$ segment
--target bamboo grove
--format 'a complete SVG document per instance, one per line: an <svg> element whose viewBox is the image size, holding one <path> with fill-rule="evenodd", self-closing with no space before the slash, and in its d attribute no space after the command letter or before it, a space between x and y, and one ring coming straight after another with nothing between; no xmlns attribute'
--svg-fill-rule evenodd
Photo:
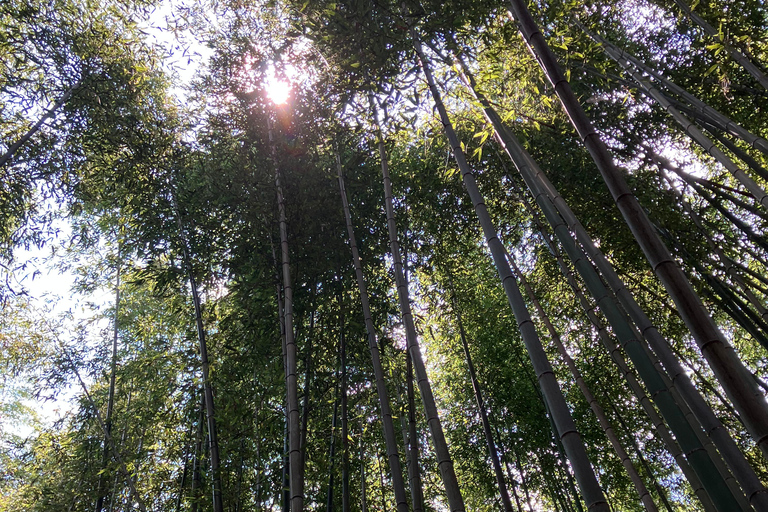
<svg viewBox="0 0 768 512"><path fill-rule="evenodd" d="M0 330L0 510L91 511L491 511L768 511L768 9L757 0L473 1L200 0L188 3L154 3L150 0L32 0L0 4L0 245L4 281ZM29 254L49 254L48 263L75 282L57 302L40 300L30 290L34 265ZM154 43L159 16L171 46ZM197 69L188 84L177 75L182 68ZM279 88L290 89L286 103L273 100Z"/></svg>

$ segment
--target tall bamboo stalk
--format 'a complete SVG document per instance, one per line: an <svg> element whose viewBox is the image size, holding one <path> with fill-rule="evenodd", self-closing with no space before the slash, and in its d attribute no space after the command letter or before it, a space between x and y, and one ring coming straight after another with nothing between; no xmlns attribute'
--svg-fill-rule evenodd
<svg viewBox="0 0 768 512"><path fill-rule="evenodd" d="M534 306L539 317L547 329L550 338L568 367L574 379L596 417L600 426L609 440L615 452L628 474L641 502L648 512L658 512L658 508L628 454L622 445L603 409L584 380L579 370L567 350L548 316L541 305L527 279L517 266L513 258L508 258L514 273L525 289L530 301Z"/></svg>
<svg viewBox="0 0 768 512"><path fill-rule="evenodd" d="M450 292L452 308L455 316L472 386L481 420L485 437L498 487L503 507L506 512L513 512L513 507L504 477L497 449L493 437L491 427L482 393L470 352L460 310L458 306L456 297L452 282Z"/></svg>
<svg viewBox="0 0 768 512"><path fill-rule="evenodd" d="M192 295L200 355L208 433L208 440L212 478L213 492L213 512L224 512L221 480L220 461L215 415L213 388L210 381L209 362L205 329L203 321L201 302L192 264L192 260L186 230L183 224L175 195L172 191L172 203L179 231L180 243L182 250L183 259Z"/></svg>
<svg viewBox="0 0 768 512"><path fill-rule="evenodd" d="M494 127L497 139L510 156L550 221L555 226L564 222L568 225L555 230L565 247L572 247L573 254L569 254L580 271L591 275L594 271L590 264L578 263L585 258L575 246L569 231L575 232L579 241L605 277L612 290L646 339L660 356L673 381L685 398L695 415L717 446L753 505L768 499L768 495L753 470L727 432L695 388L664 340L628 291L618 276L578 221L573 213L545 175L501 121L499 116L473 84L472 77L468 75L469 85L483 105L484 111ZM720 508L734 510L733 495L719 484L705 485L708 491L722 493ZM697 475L705 481L710 478L714 479L716 472L705 469L709 464L703 454L698 454L702 466L697 471ZM616 331L626 333L625 341L630 342L637 337L631 329ZM674 401L664 399L668 404L668 413L676 416ZM604 292L595 288L595 298L606 297ZM687 421L677 423L677 427L688 431ZM603 287L599 279L589 277L596 287ZM624 324L623 315L615 311L615 319ZM647 376L652 379L655 372L649 370ZM674 260L670 260L671 264L681 273ZM607 301L608 307L612 310L617 309ZM639 358L644 356L640 352L635 351ZM699 450L690 444L689 449ZM558 212L552 211L553 205Z"/></svg>
<svg viewBox="0 0 768 512"><path fill-rule="evenodd" d="M271 154L274 167L278 206L283 290L285 333L285 344L286 352L285 356L288 420L289 465L291 512L302 512L304 496L303 489L303 480L301 472L302 458L300 427L300 413L298 399L297 364L297 351L293 321L293 290L291 282L290 263L290 256L288 242L287 221L283 188L281 182L281 174L278 162L271 117L267 117L268 132Z"/></svg>
<svg viewBox="0 0 768 512"><path fill-rule="evenodd" d="M523 0L510 0L514 16L525 39L555 90L579 135L592 156L617 205L656 274L674 301L681 316L726 392L744 420L751 435L763 452L768 458L768 403L751 378L748 372L708 313L678 265L656 233L644 210L628 186L622 174L614 164L611 156L575 96ZM749 488L745 489L750 500L759 493L768 510L768 494L763 486L748 474L753 470L742 467L738 469L730 466L740 481L750 480ZM668 371L679 377L673 357L668 361L674 365L669 367L666 358L659 354ZM695 406L691 404L692 410L701 418ZM647 326L638 324L644 334ZM654 350L658 351L655 343L649 339ZM628 311L635 321L635 312ZM682 384L684 391L688 384Z"/></svg>
<svg viewBox="0 0 768 512"><path fill-rule="evenodd" d="M611 46L604 45L603 49L606 55L615 61L630 75L643 92L657 102L660 106L666 110L688 135L718 162L730 172L748 190L762 206L768 208L768 195L765 190L752 179L706 136L697 126L684 116L666 96L637 71L633 68L632 64Z"/></svg>
<svg viewBox="0 0 768 512"><path fill-rule="evenodd" d="M339 186L352 256L363 314L368 338L368 342L374 373L375 384L377 392L391 478L395 495L397 512L408 512L407 500L392 415L391 408L378 346L376 333L371 314L368 292L353 226L340 157L337 150L336 157L336 162Z"/></svg>
<svg viewBox="0 0 768 512"><path fill-rule="evenodd" d="M537 219L538 227L546 243L555 256L559 267L598 335L602 343L613 359L634 395L649 418L656 433L676 462L705 511L712 512L716 510L712 502L698 477L686 460L680 447L668 430L662 419L654 408L649 398L632 372L617 345L611 338L606 329L595 313L595 311L580 288L573 274L566 265L557 248ZM529 211L532 211L529 204Z"/></svg>
<svg viewBox="0 0 768 512"><path fill-rule="evenodd" d="M376 129L384 188L387 224L400 309L406 335L407 348L412 360L423 404L426 419L429 426L438 466L443 483L447 501L451 512L463 512L465 508L445 437L439 417L436 404L422 356L411 309L408 286L404 275L393 205L391 180L389 175L387 153L372 94L369 99Z"/></svg>
<svg viewBox="0 0 768 512"><path fill-rule="evenodd" d="M415 30L412 29L412 39L431 92L456 161L461 172L465 187L473 203L511 308L532 363L540 387L552 412L552 417L579 485L583 497L589 510L609 512L610 508L603 494L560 388L537 333L517 284L513 276L502 246L476 183L474 175L467 162L460 143L451 123Z"/></svg>
<svg viewBox="0 0 768 512"><path fill-rule="evenodd" d="M112 420L115 397L118 343L119 335L119 325L120 287L120 273L121 269L120 250L120 242L118 238L117 261L115 284L115 308L113 322L113 330L111 358L107 408L105 419L105 424L106 430L102 455L102 467L105 471L109 460L109 444L106 437L112 434ZM105 472L100 472L98 482L98 496L95 508L95 512L101 512L107 492L103 487L103 479L105 476Z"/></svg>
<svg viewBox="0 0 768 512"><path fill-rule="evenodd" d="M667 89L681 97L686 101L705 119L714 124L723 131L727 132L741 139L752 147L768 155L768 140L753 134L695 96L665 77L662 73L646 64L635 56L629 53L626 49L617 47L599 35L589 31L577 21L580 27L591 37L606 48L610 47L622 59L626 59L639 70L651 76Z"/></svg>

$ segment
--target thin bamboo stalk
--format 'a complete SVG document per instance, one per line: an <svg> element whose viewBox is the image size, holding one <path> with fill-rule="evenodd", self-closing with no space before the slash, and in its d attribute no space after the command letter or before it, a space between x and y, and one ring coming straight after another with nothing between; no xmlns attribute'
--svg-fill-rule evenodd
<svg viewBox="0 0 768 512"><path fill-rule="evenodd" d="M369 351L371 356L374 373L374 377L378 398L387 454L394 490L397 512L408 512L408 506L398 448L396 440L391 408L374 326L371 313L368 292L353 226L340 157L337 151L336 156L336 162L339 186L346 223L348 235L359 293L368 339Z"/></svg>

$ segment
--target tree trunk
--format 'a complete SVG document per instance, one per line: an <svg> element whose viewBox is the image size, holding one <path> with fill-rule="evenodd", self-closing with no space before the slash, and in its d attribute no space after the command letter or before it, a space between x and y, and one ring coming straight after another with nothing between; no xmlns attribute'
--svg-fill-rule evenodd
<svg viewBox="0 0 768 512"><path fill-rule="evenodd" d="M397 508L397 512L408 512L407 500L392 416L391 408L378 346L376 333L371 314L366 282L364 276L351 216L343 175L340 157L337 151L336 158L338 178L341 196L352 255L368 339L368 343L374 372L375 383L378 396L386 448Z"/></svg>
<svg viewBox="0 0 768 512"><path fill-rule="evenodd" d="M504 250L488 213L472 172L467 162L458 139L453 129L433 78L416 33L412 29L412 38L428 83L456 161L461 172L465 187L473 203L506 294L541 388L552 411L554 421L572 466L588 509L596 511L611 512L595 475L581 439L533 324L522 296L504 254Z"/></svg>

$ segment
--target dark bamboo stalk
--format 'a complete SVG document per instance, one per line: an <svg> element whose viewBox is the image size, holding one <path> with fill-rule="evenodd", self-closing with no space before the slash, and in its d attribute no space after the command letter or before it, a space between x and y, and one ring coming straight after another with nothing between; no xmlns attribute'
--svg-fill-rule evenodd
<svg viewBox="0 0 768 512"><path fill-rule="evenodd" d="M106 430L101 465L104 472L99 474L98 485L98 496L95 508L95 512L102 512L105 496L108 491L103 488L103 481L109 459L109 444L106 439L112 432L112 420L115 397L118 342L119 336L119 316L120 294L120 274L121 266L119 241L118 239L117 262L115 284L115 308L113 322L113 331L111 359L107 409L105 417L105 424Z"/></svg>
<svg viewBox="0 0 768 512"><path fill-rule="evenodd" d="M329 450L329 455L330 465L328 479L328 486L327 503L326 512L334 512L334 492L335 470L335 458L336 434L338 411L340 398L339 393L340 384L339 386L340 375L337 373L337 379L336 389L333 412L330 443Z"/></svg>
<svg viewBox="0 0 768 512"><path fill-rule="evenodd" d="M417 427L413 368L410 353L406 351L406 384L408 408L408 440L407 449L409 460L409 482L412 482L411 487L413 507L413 512L423 512L424 508L424 497L420 466L420 445Z"/></svg>
<svg viewBox="0 0 768 512"><path fill-rule="evenodd" d="M340 293L340 322L341 326L340 339L341 379L341 424L342 446L342 512L350 512L349 475L349 440L348 417L348 399L347 392L348 380L346 342L346 330L344 304L342 300L343 296Z"/></svg>
<svg viewBox="0 0 768 512"><path fill-rule="evenodd" d="M175 212L184 262L192 295L200 356L208 431L208 442L210 453L210 460L212 476L213 494L213 512L224 512L224 508L222 492L219 451L216 426L213 389L210 379L209 362L205 329L203 319L201 302L192 264L192 259L187 237L175 196L173 196L173 205Z"/></svg>
<svg viewBox="0 0 768 512"><path fill-rule="evenodd" d="M536 25L523 0L509 0L522 33L554 88L573 124L592 156L617 205L655 272L676 304L678 310L715 374L744 420L753 439L768 458L768 403L749 376L747 371L707 312L682 271L656 233L645 212L629 188L623 176L615 166L610 154L581 107L559 67L541 32ZM740 469L732 468L740 481L750 480L747 493L751 503L754 497L766 503L762 508L768 509L768 494L758 480L748 475L755 472L747 465ZM679 378L674 358L668 361L662 356L666 369ZM692 396L696 389L683 382L682 387ZM647 323L639 326L645 334ZM697 408L691 405L698 417Z"/></svg>
<svg viewBox="0 0 768 512"><path fill-rule="evenodd" d="M572 466L588 509L609 512L610 509L601 489L560 388L519 289L505 256L504 250L478 188L474 175L467 162L440 95L416 33L412 29L412 38L431 92L456 161L461 172L465 187L473 204L502 283L542 391L553 413L553 420Z"/></svg>
<svg viewBox="0 0 768 512"><path fill-rule="evenodd" d="M456 319L468 369L469 374L482 424L485 437L504 510L507 512L513 512L513 507L503 474L496 445L494 441L483 396L472 359L460 311L452 283L450 292L452 308Z"/></svg>
<svg viewBox="0 0 768 512"><path fill-rule="evenodd" d="M768 155L768 140L753 134L695 96L668 79L660 72L654 69L623 48L619 48L600 36L585 29L583 25L579 24L582 29L597 42L612 49L620 58L628 61L639 70L654 78L667 89L685 100L694 108L696 115L714 124L723 131L730 133L739 138L754 148Z"/></svg>
<svg viewBox="0 0 768 512"><path fill-rule="evenodd" d="M407 499L392 416L391 408L374 326L371 313L368 293L356 240L344 180L340 157L337 151L336 158L338 180L349 240L359 293L368 339L368 344L374 372L374 377L379 403L381 418L394 493L398 512L408 512Z"/></svg>

